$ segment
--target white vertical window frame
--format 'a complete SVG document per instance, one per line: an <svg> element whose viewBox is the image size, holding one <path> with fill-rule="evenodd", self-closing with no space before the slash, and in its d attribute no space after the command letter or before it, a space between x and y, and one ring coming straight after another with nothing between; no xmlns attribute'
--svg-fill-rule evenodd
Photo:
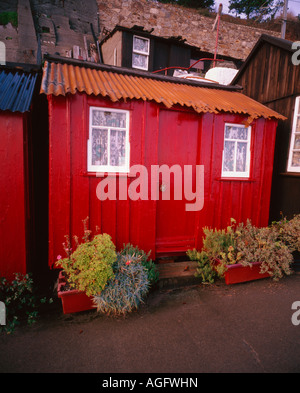
<svg viewBox="0 0 300 393"><path fill-rule="evenodd" d="M295 100L294 114L290 142L288 161L287 170L289 172L295 172L299 173L300 171L300 96L298 96Z"/></svg>
<svg viewBox="0 0 300 393"><path fill-rule="evenodd" d="M224 144L222 158L222 169L221 178L250 178L251 145L251 126L247 127L241 124L225 123L224 132ZM238 146L244 145L241 149L245 148L245 152L244 150L240 161L239 155ZM234 132L230 135L230 127L235 131L237 135L235 137ZM243 134L244 129L244 135L238 136L239 130ZM231 145L234 149L227 149ZM243 165L243 171L239 166Z"/></svg>
<svg viewBox="0 0 300 393"><path fill-rule="evenodd" d="M149 65L150 43L150 39L143 37L135 35L133 35L133 41L132 62L132 67L137 69L146 70L147 72ZM136 43L138 43L136 42L140 41L140 43L144 42L146 47L138 47ZM145 60L144 62L140 60Z"/></svg>
<svg viewBox="0 0 300 393"><path fill-rule="evenodd" d="M89 114L89 138L87 142L87 168L88 172L129 173L130 161L129 125L129 111L102 107L90 107ZM120 165L113 165L111 162L111 146L112 132L118 133L119 132L125 132L125 138L124 143L125 153L124 162ZM95 142L96 137L92 134L97 131L101 134L101 130L103 133L107 132L107 144L101 144L101 140ZM101 162L101 155L97 161L95 158L95 150L100 150L105 151L106 157L105 163ZM102 116L102 119L96 122L92 119L95 113ZM114 116L119 116L122 124L118 124L118 119L110 119ZM109 117L110 122L105 120L105 116ZM115 124L112 123L115 120Z"/></svg>

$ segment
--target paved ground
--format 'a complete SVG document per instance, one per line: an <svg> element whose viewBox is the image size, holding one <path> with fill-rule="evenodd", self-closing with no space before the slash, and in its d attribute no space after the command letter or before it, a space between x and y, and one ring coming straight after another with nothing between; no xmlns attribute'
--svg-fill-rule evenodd
<svg viewBox="0 0 300 393"><path fill-rule="evenodd" d="M220 283L211 286L199 285L188 286L178 289L159 289L151 293L140 310L124 318L116 318L98 315L96 311L92 311L69 315L63 315L59 303L40 319L36 325L19 329L12 335L0 335L0 372L5 373L40 373L45 372L58 373L62 372L81 373L87 372L96 373L217 373L235 372L276 373L300 373L300 325L296 326L292 324L292 303L300 300L300 275L299 273L276 282L268 279L230 286Z"/></svg>

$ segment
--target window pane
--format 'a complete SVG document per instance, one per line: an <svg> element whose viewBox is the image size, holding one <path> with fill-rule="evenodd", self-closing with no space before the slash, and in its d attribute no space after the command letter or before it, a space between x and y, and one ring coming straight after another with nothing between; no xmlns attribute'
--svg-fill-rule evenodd
<svg viewBox="0 0 300 393"><path fill-rule="evenodd" d="M132 58L132 66L137 68L148 69L147 60L148 56L139 54L133 53Z"/></svg>
<svg viewBox="0 0 300 393"><path fill-rule="evenodd" d="M295 135L294 147L292 148L296 149L300 149L300 134L295 134Z"/></svg>
<svg viewBox="0 0 300 393"><path fill-rule="evenodd" d="M125 144L126 132L124 131L115 130L111 130L110 137L110 165L115 166L124 166L125 164Z"/></svg>
<svg viewBox="0 0 300 393"><path fill-rule="evenodd" d="M108 130L106 129L92 129L92 165L107 165L108 161L107 154L108 134Z"/></svg>
<svg viewBox="0 0 300 393"><path fill-rule="evenodd" d="M246 171L246 167L247 149L247 143L243 142L237 142L236 164L236 171L240 172L244 172Z"/></svg>
<svg viewBox="0 0 300 393"><path fill-rule="evenodd" d="M133 41L133 50L135 50L148 54L149 52L149 41L140 37L138 37L134 36Z"/></svg>
<svg viewBox="0 0 300 393"><path fill-rule="evenodd" d="M296 130L294 131L299 132L300 132L300 115L297 119L296 124Z"/></svg>
<svg viewBox="0 0 300 393"><path fill-rule="evenodd" d="M114 112L99 110L93 110L92 113L92 125L95 126L105 126L120 127L125 128L126 126L126 114L124 113L118 112Z"/></svg>
<svg viewBox="0 0 300 393"><path fill-rule="evenodd" d="M234 156L235 146L235 142L225 141L224 148L224 157L223 170L227 172L228 171L232 172L233 170L234 172Z"/></svg>
<svg viewBox="0 0 300 393"><path fill-rule="evenodd" d="M292 162L292 167L300 167L300 152L296 151L294 153L293 151Z"/></svg>
<svg viewBox="0 0 300 393"><path fill-rule="evenodd" d="M248 128L239 127L231 126L226 126L225 129L225 139L234 139L247 140L248 136Z"/></svg>

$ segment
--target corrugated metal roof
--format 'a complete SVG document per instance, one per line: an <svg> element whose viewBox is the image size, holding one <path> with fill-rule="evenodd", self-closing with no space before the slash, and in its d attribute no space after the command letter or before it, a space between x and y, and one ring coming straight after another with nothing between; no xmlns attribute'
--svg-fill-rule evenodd
<svg viewBox="0 0 300 393"><path fill-rule="evenodd" d="M33 93L37 77L37 73L25 73L21 71L13 71L2 69L0 71L0 110L9 110L13 112L17 111L22 113L28 111L29 111Z"/></svg>
<svg viewBox="0 0 300 393"><path fill-rule="evenodd" d="M57 96L59 95L74 94L77 92L84 92L90 95L100 95L104 97L108 97L111 101L115 102L120 100L137 99L153 101L164 104L168 109L175 105L179 105L192 108L199 113L220 113L221 111L240 114L244 114L249 116L249 122L258 117L284 119L285 117L237 91L226 88L198 85L195 83L188 83L177 78L156 78L149 73L148 77L139 75L135 75L131 72L127 72L123 69L118 72L115 70L109 71L105 68L88 66L81 64L61 61L61 62L47 60L44 65L42 82L40 92Z"/></svg>

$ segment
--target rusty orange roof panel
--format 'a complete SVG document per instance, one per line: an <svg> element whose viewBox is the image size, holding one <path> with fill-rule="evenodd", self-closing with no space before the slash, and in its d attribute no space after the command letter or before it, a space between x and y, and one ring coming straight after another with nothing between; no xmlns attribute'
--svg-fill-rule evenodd
<svg viewBox="0 0 300 393"><path fill-rule="evenodd" d="M168 108L178 105L191 108L199 113L209 112L214 113L227 112L247 115L252 119L260 117L281 119L285 121L285 117L265 106L246 96L236 89L222 86L199 84L177 78L169 78L157 77L149 73L136 73L132 70L125 72L117 71L115 67L105 67L89 65L82 63L73 63L68 59L61 59L58 61L49 59L45 61L40 92L48 95L51 94L56 96L84 92L89 95L100 95L104 97L108 96L113 102L131 99L139 99L153 101L164 104Z"/></svg>

